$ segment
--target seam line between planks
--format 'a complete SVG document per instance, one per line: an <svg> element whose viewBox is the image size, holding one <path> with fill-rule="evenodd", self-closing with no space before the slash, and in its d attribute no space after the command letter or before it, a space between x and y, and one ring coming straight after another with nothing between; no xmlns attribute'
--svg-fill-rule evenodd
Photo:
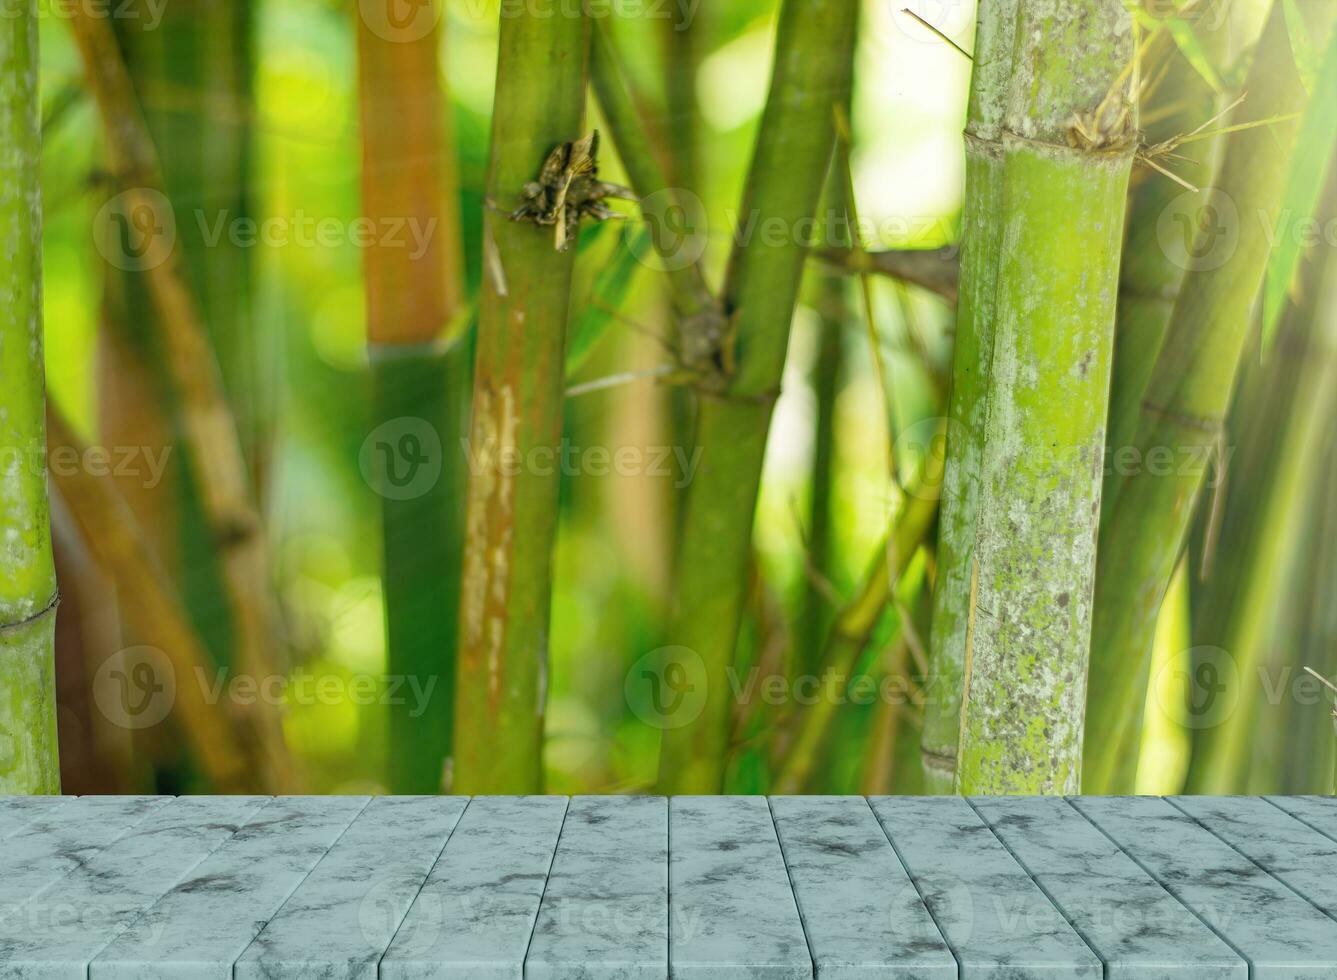
<svg viewBox="0 0 1337 980"><path fill-rule="evenodd" d="M1296 888L1258 861L1254 859L1194 815L1181 808L1169 797L1163 797L1173 808L1198 826L1205 832L1229 848L1250 864L1256 867L1268 877L1312 907L1322 915L1330 919L1335 917L1316 904L1313 900L1300 892Z"/></svg>
<svg viewBox="0 0 1337 980"><path fill-rule="evenodd" d="M436 857L425 873L413 897L385 947L376 959L375 970L376 978L381 976L381 963L389 951L416 904L436 866L441 860L445 850L476 797L470 796L465 798L466 802L459 815L447 834Z"/></svg>
<svg viewBox="0 0 1337 980"><path fill-rule="evenodd" d="M810 962L811 976L815 978L818 972L817 962L812 948L807 921L804 916L803 909L796 891L789 861L778 826L770 797L766 795L765 799L773 833L781 856L782 862L790 888L791 898L794 904L809 955Z"/></svg>
<svg viewBox="0 0 1337 980"><path fill-rule="evenodd" d="M1072 797L1064 797L1065 802L1070 806L1084 819L1149 876L1233 951L1242 958L1246 965L1250 979L1255 978L1255 965L1252 959L1219 929L1215 927L1187 901L1183 899L1158 875L1149 868L1135 855L1121 844L1096 821L1077 806Z"/></svg>
<svg viewBox="0 0 1337 980"><path fill-rule="evenodd" d="M520 963L521 977L527 976L527 966L533 940L546 896L548 886L551 880L556 855L560 847L573 797L567 795L561 823L554 843L551 857L538 904L536 905L530 935Z"/></svg>
<svg viewBox="0 0 1337 980"><path fill-rule="evenodd" d="M1107 979L1110 975L1110 963L1096 948L1093 943L1044 885L1038 880L1035 874L999 834L991 822L982 814L969 797L962 797L983 825L1012 859L1020 869L1089 950L1101 965L1101 975Z"/></svg>
<svg viewBox="0 0 1337 980"><path fill-rule="evenodd" d="M907 878L919 897L921 903L947 949L956 961L958 978L962 976L963 966L961 956L946 934L929 904L924 898L923 892L914 874L904 860L896 843L874 809L868 797L864 795L863 799L877 825L890 845Z"/></svg>

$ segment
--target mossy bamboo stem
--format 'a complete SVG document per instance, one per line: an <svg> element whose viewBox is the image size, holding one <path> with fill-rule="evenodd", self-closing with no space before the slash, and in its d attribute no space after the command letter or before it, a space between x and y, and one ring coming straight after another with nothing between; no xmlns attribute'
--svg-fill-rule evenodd
<svg viewBox="0 0 1337 980"><path fill-rule="evenodd" d="M54 673L54 631L58 596L53 558L45 471L44 382L42 299L40 162L41 158L40 104L38 92L38 16L35 2L23 1L0 18L0 221L0 242L4 242L0 266L0 794L50 794L60 792Z"/></svg>
<svg viewBox="0 0 1337 980"><path fill-rule="evenodd" d="M967 165L960 272L961 292L958 301L952 380L948 412L947 457L942 494L930 639L929 669L921 747L926 790L950 794L955 776L973 557L987 406L987 393L993 350L995 286L1002 242L1003 121L1011 81L1019 0L980 4L965 141Z"/></svg>
<svg viewBox="0 0 1337 980"><path fill-rule="evenodd" d="M1128 722L1136 716L1137 682L1150 655L1158 611L1183 547L1213 451L1217 450L1249 329L1251 311L1261 289L1269 253L1268 229L1275 227L1299 124L1289 120L1239 130L1228 135L1214 206L1229 206L1238 217L1238 237L1224 261L1215 268L1191 270L1185 279L1142 408L1136 444L1140 460L1155 451L1181 463L1168 469L1145 466L1126 476L1102 524L1092 647L1085 755L1086 792L1103 792L1111 783ZM1284 2L1276 0L1246 86L1250 96L1235 121L1289 117L1302 112L1308 99L1292 49ZM1337 19L1337 6L1326 0L1294 0L1315 40L1325 43ZM1213 246L1218 227L1203 228L1200 244Z"/></svg>
<svg viewBox="0 0 1337 980"><path fill-rule="evenodd" d="M369 356L374 394L373 431L386 434L374 448L381 499L383 577L388 672L398 683L409 677L432 695L421 709L404 702L389 708L387 777L390 791L406 795L441 792L453 731L460 568L462 559L464 455L459 451L471 346L465 336L440 340L464 301L454 150L438 64L441 36L440 20L421 37L384 37L358 16L361 121L363 149L362 215L382 228L389 222L408 222L428 233L426 248L411 251L397 242L364 250ZM408 427L425 421L438 440L426 450L440 459L426 461L401 449L423 445ZM413 476L440 463L431 484L416 485Z"/></svg>
<svg viewBox="0 0 1337 980"><path fill-rule="evenodd" d="M553 464L562 428L565 332L575 251L555 251L552 229L508 221L504 214L490 210L484 221L485 266L474 377L466 527L455 730L454 790L469 793L522 793L538 791L542 780L542 740L549 634L552 552L558 520L559 468ZM502 209L516 201L556 145L581 137L587 65L587 20L583 15L547 14L528 8L501 16L488 197Z"/></svg>
<svg viewBox="0 0 1337 980"><path fill-rule="evenodd" d="M742 617L754 515L769 424L780 384L807 246L803 230L816 212L835 141L835 107L844 104L850 81L857 5L846 0L784 0L780 15L772 80L740 213L740 226L724 292L726 313L733 317L736 370L724 393L702 392L696 441L702 460L686 502L668 638L670 642L696 652L703 669L691 682L705 687L705 708L694 721L665 732L660 769L660 790L670 793L715 793L721 789L730 710L728 677ZM756 233L761 226L780 231L780 235Z"/></svg>
<svg viewBox="0 0 1337 980"><path fill-rule="evenodd" d="M1078 791L1104 443L1119 266L1128 184L1136 146L1135 110L1127 100L1133 53L1132 19L1120 0L1023 0L1018 24L1017 53L1009 106L1003 125L1003 232L995 296L995 328L974 559L978 575L976 598L966 640L966 675L956 787L962 793L1066 793Z"/></svg>

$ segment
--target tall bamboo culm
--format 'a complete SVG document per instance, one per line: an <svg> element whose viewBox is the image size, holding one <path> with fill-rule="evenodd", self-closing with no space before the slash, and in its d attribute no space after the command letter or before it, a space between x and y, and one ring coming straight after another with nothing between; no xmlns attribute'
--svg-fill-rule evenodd
<svg viewBox="0 0 1337 980"><path fill-rule="evenodd" d="M1238 237L1222 262L1188 271L1142 405L1135 442L1140 460L1167 448L1176 460L1192 459L1195 465L1171 467L1170 474L1144 466L1123 478L1102 525L1093 631L1085 751L1086 791L1101 792L1112 783L1129 724L1138 716L1139 682L1151 653L1156 621L1166 589L1181 554L1211 458L1223 439L1223 425L1269 257L1269 229L1275 227L1299 125L1293 117L1304 110L1308 98L1296 61L1286 11L1290 0L1275 0L1246 88L1250 98L1235 114L1233 122L1281 119L1268 125L1245 128L1229 135L1213 201L1238 216ZM1328 0L1293 0L1316 44L1325 45L1337 18L1337 7ZM1215 236L1215 225L1201 233Z"/></svg>
<svg viewBox="0 0 1337 980"><path fill-rule="evenodd" d="M587 18L564 11L556 13L527 8L502 11L488 196L498 210L489 210L484 223L484 272L474 376L462 593L453 789L470 794L536 792L542 781L542 741L551 597L551 558L558 518L559 467L532 464L557 451L562 426L565 333L575 250L557 252L552 228L512 222L502 212L515 206L526 183L535 181L550 150L582 135L588 41Z"/></svg>
<svg viewBox="0 0 1337 980"><path fill-rule="evenodd" d="M5 243L0 269L0 666L0 794L52 794L60 791L57 743L54 668L54 630L58 596L52 555L45 464L44 384L42 321L40 150L37 13L35 0L24 0L0 18L0 166L0 241Z"/></svg>
<svg viewBox="0 0 1337 980"><path fill-rule="evenodd" d="M454 689L463 522L462 408L466 403L470 347L467 330L447 331L463 303L463 276L453 144L439 68L441 20L432 9L433 29L401 36L375 29L365 16L357 16L363 158L362 211L371 222L407 221L426 231L428 244L420 251L391 245L365 249L368 349L374 404L369 462L377 479L382 511L382 546L388 673L397 678L412 678L431 694L423 711L400 705L390 707L387 776L392 793L427 794L441 791L453 732Z"/></svg>
<svg viewBox="0 0 1337 980"><path fill-rule="evenodd" d="M1003 162L1002 125L1011 83L1019 0L980 3L966 131L966 196L963 220L961 271L947 437L947 458L941 500L928 675L921 746L926 791L952 793L955 778L977 514L993 341L995 288L1003 228L997 217L1002 207Z"/></svg>
<svg viewBox="0 0 1337 980"><path fill-rule="evenodd" d="M728 672L733 660L745 598L754 514L769 425L782 374L807 246L800 233L816 212L835 140L835 112L850 84L856 5L848 0L784 0L780 14L772 82L740 212L740 225L724 291L725 312L732 316L736 370L723 392L702 391L696 441L702 460L686 500L668 638L671 644L693 651L686 683L704 686L704 710L691 722L665 730L660 767L660 789L667 793L717 793L722 787L731 712Z"/></svg>
<svg viewBox="0 0 1337 980"><path fill-rule="evenodd" d="M1015 68L1003 125L1003 225L995 301L995 324L966 643L957 790L963 793L1070 793L1079 789L1082 731L1115 308L1128 183L1136 147L1136 117L1129 100L1133 52L1132 20L1120 0L1024 0L1018 22Z"/></svg>

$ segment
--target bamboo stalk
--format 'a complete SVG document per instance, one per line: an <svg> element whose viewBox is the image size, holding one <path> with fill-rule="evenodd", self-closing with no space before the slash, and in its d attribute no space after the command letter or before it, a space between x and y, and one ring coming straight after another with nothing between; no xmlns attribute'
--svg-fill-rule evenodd
<svg viewBox="0 0 1337 980"><path fill-rule="evenodd" d="M1112 783L1126 726L1136 714L1137 680L1150 654L1158 610L1186 538L1212 453L1217 449L1248 332L1250 312L1261 290L1270 247L1266 231L1276 225L1288 167L1297 140L1298 122L1288 118L1270 125L1241 128L1229 134L1218 185L1219 201L1229 200L1239 217L1238 240L1220 267L1188 272L1142 407L1136 442L1141 460L1154 450L1193 464L1171 466L1169 474L1144 466L1125 477L1102 525L1089 686L1100 694L1087 704L1086 791L1101 792ZM1307 97L1295 60L1283 1L1275 3L1246 86L1251 96L1236 121L1290 117L1304 109ZM1337 18L1337 7L1323 0L1295 0L1313 38L1325 42Z"/></svg>
<svg viewBox="0 0 1337 980"><path fill-rule="evenodd" d="M987 408L987 389L993 353L995 286L1002 244L1003 122L1012 75L1018 0L980 4L977 26L974 64L965 137L967 168L960 279L952 380L948 412L947 450L937 548L937 567L930 632L930 655L921 749L926 789L936 793L951 793L955 777L971 579Z"/></svg>
<svg viewBox="0 0 1337 980"><path fill-rule="evenodd" d="M492 211L484 220L485 265L474 379L455 732L454 790L469 793L536 792L542 781L541 759L551 582L551 556L558 516L559 467L539 465L545 453L550 465L560 439L564 384L564 344L575 250L556 252L551 229L509 221ZM586 74L587 22L583 16L545 16L528 9L502 15L488 197L503 207L517 200L555 146L581 136Z"/></svg>
<svg viewBox="0 0 1337 980"><path fill-rule="evenodd" d="M60 792L54 673L54 631L58 598L44 467L45 434L43 420L44 388L40 172L41 140L38 83L38 17L35 3L23 2L0 19L0 192L0 239L6 246L0 269L0 686L0 794L47 794Z"/></svg>
<svg viewBox="0 0 1337 980"><path fill-rule="evenodd" d="M259 680L276 676L277 617L263 525L251 494L250 476L232 415L222 392L219 369L178 251L169 235L148 234L143 265L171 385L178 402L196 486L212 529L214 545L222 554L222 565L236 640L236 667ZM149 215L158 224L170 217L160 214L164 184L161 167L107 18L77 3L68 8L69 21L83 61L88 84L97 102L109 162L123 190L123 203L126 215ZM247 729L262 742L266 786L290 789L296 784L277 712L260 698L247 708L255 717Z"/></svg>
<svg viewBox="0 0 1337 980"><path fill-rule="evenodd" d="M754 514L769 423L780 382L806 249L800 228L815 213L834 144L835 107L843 103L850 81L856 5L844 0L785 0L780 15L773 77L740 213L744 222L764 222L783 231L781 238L743 236L732 257L725 292L725 309L733 318L736 368L723 393L702 390L696 442L702 459L686 503L669 633L670 640L699 654L705 675L691 680L706 687L705 709L692 723L665 731L660 770L660 790L671 793L718 792L721 786L730 711L728 677L741 620Z"/></svg>
<svg viewBox="0 0 1337 980"><path fill-rule="evenodd" d="M830 734L840 703L831 685L848 683L870 637L886 611L901 580L902 571L927 539L938 510L937 494L930 489L940 486L943 458L931 453L927 458L929 466L874 557L857 594L837 613L821 653L822 695L802 711L771 791L781 795L804 792Z"/></svg>
<svg viewBox="0 0 1337 980"><path fill-rule="evenodd" d="M1119 263L1128 184L1136 146L1135 108L1127 100L1133 53L1131 19L1120 0L1024 0L1018 24L1017 56L1009 106L1004 122L1003 231L997 283L994 339L975 550L978 584L963 707L956 788L963 793L1066 793L1078 790L1104 445Z"/></svg>
<svg viewBox="0 0 1337 980"><path fill-rule="evenodd" d="M437 60L442 34L438 21L421 37L387 39L357 16L363 153L362 208L364 217L384 228L387 221L408 222L427 232L427 246L419 251L392 242L364 250L369 357L374 393L374 431L386 433L376 448L382 512L382 550L388 673L398 681L408 677L434 693L422 709L406 703L389 707L387 778L390 791L404 795L441 792L453 735L458 609L462 555L464 458L458 447L463 431L463 393L468 390L468 336L440 339L464 303L454 154ZM424 420L439 437L438 460L424 464L413 452L405 454L408 421ZM414 484L412 468L439 462L441 470L430 486Z"/></svg>
<svg viewBox="0 0 1337 980"><path fill-rule="evenodd" d="M1190 792L1222 794L1241 791L1249 774L1249 762L1264 691L1258 679L1269 655L1280 647L1275 641L1277 608L1291 590L1286 589L1305 522L1304 489L1322 478L1323 449L1331 431L1331 410L1337 395L1337 266L1329 248L1314 256L1316 266L1306 278L1308 295L1291 307L1281 335L1299 347L1291 353L1276 351L1271 356L1290 366L1282 383L1292 388L1294 396L1278 431L1269 432L1275 451L1270 465L1260 473L1242 545L1231 552L1231 560L1243 570L1238 587L1220 598L1221 647L1232 656L1239 689L1239 705L1216 725L1199 732L1187 786ZM1279 734L1287 725L1270 725L1268 731ZM1274 776L1280 767L1269 767Z"/></svg>
<svg viewBox="0 0 1337 980"><path fill-rule="evenodd" d="M163 652L174 674L173 714L216 792L251 792L263 785L262 773L256 771L258 760L245 751L254 741L245 734L246 718L226 704L211 704L206 697L212 662L172 585L162 571L152 549L109 476L96 476L81 465L52 465L52 479L63 503L79 528L86 547L111 580L135 583L134 601L123 603L124 615L137 635ZM54 405L49 405L46 416L50 450L54 458L84 459L85 448Z"/></svg>

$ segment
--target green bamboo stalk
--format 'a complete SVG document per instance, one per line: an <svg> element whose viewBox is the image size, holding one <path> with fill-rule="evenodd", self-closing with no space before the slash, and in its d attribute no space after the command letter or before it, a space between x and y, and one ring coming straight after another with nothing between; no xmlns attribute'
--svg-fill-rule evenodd
<svg viewBox="0 0 1337 980"><path fill-rule="evenodd" d="M431 233L420 253L397 243L365 249L368 340L374 402L372 449L382 508L382 550L388 673L400 683L406 677L433 694L421 708L405 700L389 707L387 783L392 793L425 794L441 792L453 731L465 467L458 445L462 437L470 351L468 336L441 337L463 304L463 273L453 147L438 63L442 34L439 20L422 36L387 38L357 17L363 157L362 215L381 226L388 221L410 222ZM437 445L423 445L423 433L434 435Z"/></svg>
<svg viewBox="0 0 1337 980"><path fill-rule="evenodd" d="M926 790L936 793L952 793L955 777L977 513L987 411L987 387L993 354L995 286L1002 244L1003 164L1002 127L1012 75L1018 0L980 4L965 141L967 166L960 277L952 382L948 408L947 456L942 493L930 638L929 668L921 747Z"/></svg>
<svg viewBox="0 0 1337 980"><path fill-rule="evenodd" d="M901 582L901 573L927 538L938 509L937 495L926 488L939 487L944 459L933 453L927 457L928 466L916 490L908 495L906 505L874 557L857 594L836 614L821 652L820 666L823 693L800 713L783 762L771 791L777 794L791 794L804 792L829 738L841 702L831 685L846 685Z"/></svg>
<svg viewBox="0 0 1337 980"><path fill-rule="evenodd" d="M1130 17L1120 0L1026 0L1021 7L1011 99L1003 124L1003 233L997 280L995 333L974 559L978 586L967 637L957 788L962 793L1067 793L1079 789L1085 686L1118 273L1127 191L1136 145L1135 109L1127 102L1133 43Z"/></svg>
<svg viewBox="0 0 1337 980"><path fill-rule="evenodd" d="M702 461L686 502L669 632L670 642L696 652L705 670L688 682L705 686L705 708L693 722L665 731L659 785L667 793L718 792L721 787L730 708L728 676L742 616L754 514L768 429L779 386L808 243L802 240L802 225L815 214L834 145L836 107L844 102L850 84L856 5L846 0L785 0L780 13L773 77L740 213L742 222L725 289L725 309L734 319L733 341L736 366L724 392L702 389L697 435ZM762 226L781 230L780 236L755 233Z"/></svg>
<svg viewBox="0 0 1337 980"><path fill-rule="evenodd" d="M489 211L484 224L485 267L474 378L455 728L454 791L470 793L521 793L538 791L542 780L542 741L551 583L551 556L558 516L559 467L551 464L560 439L564 385L564 351L574 251L556 252L552 229L508 221L499 211ZM526 10L506 12L501 21L488 195L501 209L517 201L525 184L535 180L550 150L581 135L586 77L587 18Z"/></svg>
<svg viewBox="0 0 1337 980"><path fill-rule="evenodd" d="M1229 135L1217 188L1217 203L1229 201L1238 217L1238 240L1219 268L1190 271L1179 295L1163 347L1144 399L1136 442L1139 458L1146 461L1150 452L1169 453L1175 463L1168 471L1144 465L1124 478L1101 527L1089 688L1099 694L1086 705L1085 791L1102 792L1112 784L1126 727L1136 715L1137 683L1151 650L1156 618L1166 589L1185 542L1211 455L1222 438L1222 426L1249 331L1250 313L1261 289L1269 252L1268 230L1275 226L1299 126L1291 117L1304 109L1307 97L1292 49L1283 0L1277 0L1270 16L1246 87L1250 95L1235 121L1282 119L1269 125L1244 128ZM1316 41L1325 42L1337 18L1337 7L1324 0L1293 0Z"/></svg>
<svg viewBox="0 0 1337 980"><path fill-rule="evenodd" d="M38 92L38 18L35 2L24 2L0 17L0 146L0 240L6 243L0 270L0 487L0 707L0 794L48 794L60 792L54 673L54 631L58 596L53 557L45 473L44 376L42 320L40 159L41 155L40 104Z"/></svg>
<svg viewBox="0 0 1337 980"><path fill-rule="evenodd" d="M1239 705L1218 724L1199 733L1187 784L1190 792L1224 794L1243 790L1263 692L1258 676L1274 645L1277 605L1287 594L1288 571L1302 539L1305 511L1302 505L1306 488L1322 478L1323 448L1330 433L1331 411L1337 392L1337 267L1328 248L1320 255L1320 276L1310 277L1311 296L1288 312L1293 322L1282 327L1282 336L1297 342L1301 349L1290 356L1275 351L1273 355L1293 364L1286 383L1294 389L1294 399L1281 427L1275 458L1260 479L1245 545L1231 554L1231 561L1246 570L1238 589L1233 589L1223 617L1222 648L1232 656L1239 687ZM1271 725L1268 731L1279 732L1284 726Z"/></svg>

